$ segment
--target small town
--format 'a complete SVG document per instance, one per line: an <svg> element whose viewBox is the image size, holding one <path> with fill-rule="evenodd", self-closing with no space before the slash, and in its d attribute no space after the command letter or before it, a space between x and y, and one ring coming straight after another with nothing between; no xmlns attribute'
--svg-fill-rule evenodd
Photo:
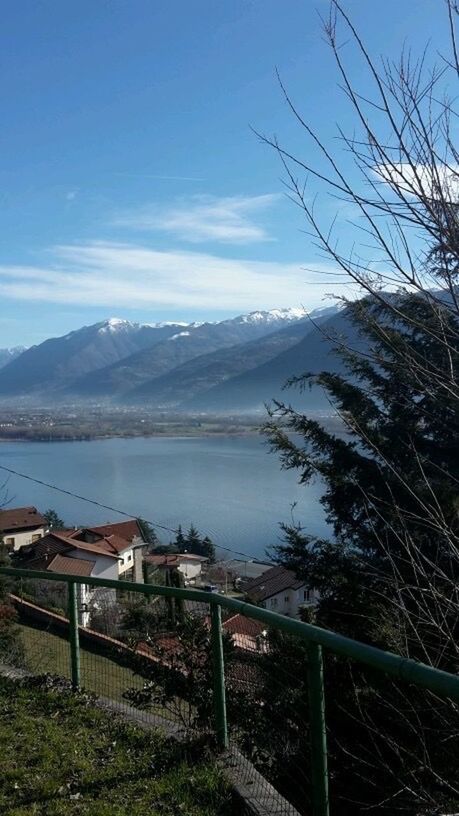
<svg viewBox="0 0 459 816"><path fill-rule="evenodd" d="M187 550L186 546L203 551L211 542L205 539L201 542L196 531L191 530L191 543L179 529L178 540L185 545L180 553L173 544L168 548L155 544L148 525L140 520L135 519L78 529L53 528L48 519L55 520L54 510L42 515L34 506L0 510L0 539L3 543L6 562L17 568L27 569L78 577L89 576L103 579L186 587L222 594L252 603L293 618L300 618L300 612L314 605L318 594L284 567L261 561L227 560L215 561L214 547L207 557ZM116 618L114 610L110 610L109 598L116 607L118 595L81 583L78 587L78 622L82 627L96 628L103 608L106 618ZM236 615L224 622L223 626L232 636L237 648L257 648L263 631L262 625L253 637L246 640L247 626L242 616ZM46 606L53 600L51 587L46 596ZM17 601L19 612L22 605Z"/></svg>

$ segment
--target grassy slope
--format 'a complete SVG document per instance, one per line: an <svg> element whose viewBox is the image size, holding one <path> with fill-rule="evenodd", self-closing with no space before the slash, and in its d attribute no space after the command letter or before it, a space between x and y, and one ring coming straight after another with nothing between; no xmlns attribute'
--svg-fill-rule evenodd
<svg viewBox="0 0 459 816"><path fill-rule="evenodd" d="M2 772L0 778L0 812L5 816L129 816L179 816L221 816L228 813L228 790L214 768L197 756L193 759L192 768L182 760L175 745L166 742L159 734L147 733L93 707L83 695L76 696L66 691L52 691L22 686L0 678L0 754L2 758Z"/></svg>
<svg viewBox="0 0 459 816"><path fill-rule="evenodd" d="M101 696L105 696L115 700L122 700L122 692L131 687L142 688L142 679L134 675L132 671L119 665L107 658L98 655L81 648L80 654L82 687ZM63 638L44 630L37 629L24 625L20 625L21 636L25 647L26 654L27 668L34 673L48 673L58 675L66 678L70 677L69 643Z"/></svg>

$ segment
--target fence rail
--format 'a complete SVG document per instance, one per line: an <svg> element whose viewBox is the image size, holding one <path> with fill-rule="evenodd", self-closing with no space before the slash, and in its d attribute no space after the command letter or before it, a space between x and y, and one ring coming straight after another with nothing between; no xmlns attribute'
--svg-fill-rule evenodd
<svg viewBox="0 0 459 816"><path fill-rule="evenodd" d="M295 636L307 643L308 665L304 667L308 677L310 715L312 798L314 816L329 816L329 805L324 680L322 649L366 665L384 673L409 682L459 703L459 677L407 658L375 648L315 625L292 619L239 600L204 591L103 579L4 567L0 567L0 575L16 578L66 583L68 590L68 609L71 677L74 688L80 687L80 655L77 592L77 584L139 594L149 597L162 597L207 604L210 609L211 637L214 677L213 695L215 712L215 733L221 750L228 748L228 733L225 688L225 672L222 633L221 609L225 609L263 623L270 627Z"/></svg>

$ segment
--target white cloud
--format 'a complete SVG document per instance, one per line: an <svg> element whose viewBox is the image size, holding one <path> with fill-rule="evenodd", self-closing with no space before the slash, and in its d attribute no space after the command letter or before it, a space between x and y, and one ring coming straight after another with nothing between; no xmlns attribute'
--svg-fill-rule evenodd
<svg viewBox="0 0 459 816"><path fill-rule="evenodd" d="M422 164L394 163L394 165L384 164L375 167L374 172L380 180L398 189L403 193L411 197L421 198L427 197L433 200L438 200L440 195L450 202L457 202L459 197L459 165L453 164L448 166L440 162L434 168Z"/></svg>
<svg viewBox="0 0 459 816"><path fill-rule="evenodd" d="M305 271L301 264L229 259L205 253L181 251L157 251L136 245L95 242L81 245L65 245L54 247L50 252L51 262L43 266L0 266L0 297L29 301L81 305L151 309L172 311L193 310L216 312L220 310L243 312L255 309L282 307L303 304L310 309L320 304L326 291L340 292L344 287L330 284L328 275L321 276L321 270L332 271L323 265L316 265L316 272Z"/></svg>
<svg viewBox="0 0 459 816"><path fill-rule="evenodd" d="M114 225L144 231L160 231L172 234L181 239L193 243L212 241L230 244L246 244L263 241L272 240L264 228L254 221L254 216L262 210L272 205L280 196L276 193L256 196L217 197L206 195L193 196L180 200L168 207L153 205L122 214L115 218Z"/></svg>

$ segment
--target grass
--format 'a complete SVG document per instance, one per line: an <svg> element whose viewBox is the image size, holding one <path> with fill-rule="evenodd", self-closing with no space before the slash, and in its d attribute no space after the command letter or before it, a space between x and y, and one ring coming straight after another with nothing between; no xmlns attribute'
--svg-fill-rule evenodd
<svg viewBox="0 0 459 816"><path fill-rule="evenodd" d="M19 684L0 677L0 752L2 759L2 772L0 778L0 812L5 816L199 816L225 816L230 813L228 787L203 750L189 747L188 762L184 760L183 748L165 739L161 734L142 730L96 708L85 694L76 695L65 689L57 690L30 680Z"/></svg>
<svg viewBox="0 0 459 816"><path fill-rule="evenodd" d="M141 689L143 684L142 679L134 674L131 670L120 665L106 657L101 656L80 647L81 680L83 688L100 696L105 696L118 701L123 699L122 695L129 687ZM36 674L49 673L70 679L70 668L69 645L66 639L50 632L21 624L19 627L26 654L27 669Z"/></svg>

